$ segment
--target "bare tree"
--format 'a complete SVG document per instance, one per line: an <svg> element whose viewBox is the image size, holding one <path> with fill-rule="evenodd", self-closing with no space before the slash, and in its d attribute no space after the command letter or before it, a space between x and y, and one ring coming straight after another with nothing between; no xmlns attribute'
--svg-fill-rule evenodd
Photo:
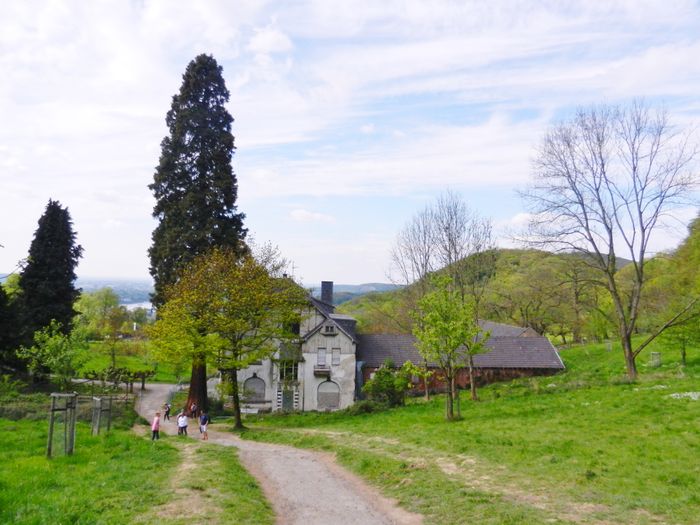
<svg viewBox="0 0 700 525"><path fill-rule="evenodd" d="M697 151L688 134L679 133L669 124L666 110L651 111L643 102L635 102L628 107L601 106L579 110L573 118L552 128L545 136L534 163L535 175L531 187L523 194L533 213L529 236L530 243L563 251L572 251L584 254L584 260L599 272L599 283L609 291L614 307L614 320L623 349L628 376L633 379L637 377L636 358L645 346L682 316L692 305L688 306L662 325L640 344L633 348L632 340L639 314L640 297L645 281L645 261L652 236L663 224L663 219L673 209L688 203L689 196L697 181L693 168ZM631 281L623 285L617 277L618 256L628 258L633 266Z"/></svg>
<svg viewBox="0 0 700 525"><path fill-rule="evenodd" d="M448 190L437 199L433 214L434 245L439 266L446 267L463 300L467 294L474 300L474 314L478 320L481 300L487 283L494 271L496 259L492 222L470 209L462 198L452 191Z"/></svg>
<svg viewBox="0 0 700 525"><path fill-rule="evenodd" d="M433 204L428 206L413 217L400 232L391 253L393 267L401 284L407 285L402 294L405 302L404 314L416 311L420 301L430 290L428 275L441 268L447 272L463 303L468 298L473 305L474 323L478 322L479 307L488 281L493 274L497 255L495 251L490 219L483 218L469 208L461 196L447 189ZM409 315L406 319L410 330L413 321Z"/></svg>
<svg viewBox="0 0 700 525"><path fill-rule="evenodd" d="M396 243L392 249L390 255L393 268L398 275L398 280L392 277L392 281L407 285L417 283L423 290L426 286L425 279L435 268L434 231L435 227L434 212L430 206L415 214L398 234Z"/></svg>

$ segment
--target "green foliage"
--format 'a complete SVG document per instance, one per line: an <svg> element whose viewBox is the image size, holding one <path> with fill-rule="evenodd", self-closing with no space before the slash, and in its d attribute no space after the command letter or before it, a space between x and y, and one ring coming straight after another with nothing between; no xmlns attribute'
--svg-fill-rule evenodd
<svg viewBox="0 0 700 525"><path fill-rule="evenodd" d="M179 272L198 255L205 253L214 247L227 247L241 254L246 250L243 241L246 234L243 224L244 215L236 211L237 182L231 166L235 138L231 134L232 118L224 106L229 101L229 93L225 85L221 68L212 56L203 54L196 57L187 67L179 93L175 95L166 118L169 134L163 139L160 160L150 187L156 199L153 215L159 222L152 235L153 243L149 251L151 265L150 270L155 282L154 304L160 306L165 300L165 289L175 282Z"/></svg>
<svg viewBox="0 0 700 525"><path fill-rule="evenodd" d="M402 406L404 404L406 393L411 386L410 362L405 363L402 367L397 369L391 360L386 360L384 364L375 371L373 376L362 388L363 393L367 395L370 400L384 405L390 407Z"/></svg>
<svg viewBox="0 0 700 525"><path fill-rule="evenodd" d="M17 318L15 304L11 303L5 291L4 287L0 283L0 370L5 369L13 370L21 367L22 363L18 360L15 352L15 348L17 343Z"/></svg>
<svg viewBox="0 0 700 525"><path fill-rule="evenodd" d="M85 359L84 351L87 346L86 341L74 332L68 335L63 333L61 325L53 319L47 327L34 333L34 345L30 347L22 347L17 351L20 357L27 360L29 369L35 376L42 377L46 369L56 377L62 388L67 389Z"/></svg>
<svg viewBox="0 0 700 525"><path fill-rule="evenodd" d="M73 230L71 218L67 208L63 208L57 201L49 200L44 213L40 219L30 247L27 263L20 275L19 284L21 291L18 301L20 308L23 344L27 345L31 342L34 332L49 325L53 319L59 323L61 331L65 334L70 333L74 314L73 305L80 292L73 286L76 278L75 269L83 251L82 247L76 243L76 235Z"/></svg>
<svg viewBox="0 0 700 525"><path fill-rule="evenodd" d="M433 289L424 295L418 302L413 332L417 341L416 345L422 357L428 362L435 362L442 373L449 388L446 398L446 418L450 420L454 419L453 404L457 400L457 418L461 417L458 400L458 389L455 382L457 372L468 364L471 378L473 356L486 350L485 343L489 336L478 324L475 314L473 296L463 296L459 289L455 288L451 279L445 275L436 275L432 280ZM472 399L476 400L475 382L471 379Z"/></svg>
<svg viewBox="0 0 700 525"><path fill-rule="evenodd" d="M16 395L26 386L24 382L20 380L13 379L11 375L7 374L2 374L4 375L0 375L0 396L12 396Z"/></svg>
<svg viewBox="0 0 700 525"><path fill-rule="evenodd" d="M126 308L119 304L119 297L111 288L106 287L94 292L83 292L74 306L78 314L75 319L75 326L84 331L85 336L89 339L101 339L107 337L115 338L120 333L123 326L129 319L129 314Z"/></svg>
<svg viewBox="0 0 700 525"><path fill-rule="evenodd" d="M234 402L236 406L238 387L236 371L245 368L254 362L271 356L282 344L294 342L298 336L291 327L299 322L301 309L308 303L305 290L287 277L277 277L270 273L268 261L261 257L264 264L249 255L241 257L234 250L214 249L208 254L198 257L184 271L180 280L168 290L166 304L159 310L159 319L149 330L158 358L175 363L189 360L212 365L231 374ZM241 418L237 408L237 419Z"/></svg>

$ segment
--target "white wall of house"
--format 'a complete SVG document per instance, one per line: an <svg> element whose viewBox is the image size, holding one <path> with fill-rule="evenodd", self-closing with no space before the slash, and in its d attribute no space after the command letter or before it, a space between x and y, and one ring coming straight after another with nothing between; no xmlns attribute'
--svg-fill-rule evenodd
<svg viewBox="0 0 700 525"><path fill-rule="evenodd" d="M300 378L302 382L303 394L303 411L314 410L343 409L353 404L355 387L355 343L345 334L339 331L334 335L326 335L323 329L316 333L307 340L302 347L302 353L304 360L300 369ZM333 390L337 386L338 393L338 406L328 405ZM319 375L318 371L324 365L328 371L328 375ZM320 386L329 382L333 384ZM321 396L318 395L321 387Z"/></svg>

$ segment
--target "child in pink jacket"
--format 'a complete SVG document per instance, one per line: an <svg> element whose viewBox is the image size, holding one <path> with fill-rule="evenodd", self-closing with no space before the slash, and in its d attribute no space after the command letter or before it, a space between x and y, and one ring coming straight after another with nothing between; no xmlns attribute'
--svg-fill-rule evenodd
<svg viewBox="0 0 700 525"><path fill-rule="evenodd" d="M152 434L152 441L157 440L159 439L160 417L160 412L156 412L151 426Z"/></svg>

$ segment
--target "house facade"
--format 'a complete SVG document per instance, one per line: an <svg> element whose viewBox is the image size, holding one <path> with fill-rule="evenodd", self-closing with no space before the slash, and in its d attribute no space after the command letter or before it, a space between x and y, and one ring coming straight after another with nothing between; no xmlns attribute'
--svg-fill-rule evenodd
<svg viewBox="0 0 700 525"><path fill-rule="evenodd" d="M333 283L325 280L322 284L321 299L310 297L308 311L303 313L299 329L299 344L280 348L273 358L261 361L239 372L239 380L243 390L242 402L243 408L252 411L325 411L346 408L354 402L355 392L357 342L355 331L356 320L351 317L335 313L332 303Z"/></svg>
<svg viewBox="0 0 700 525"><path fill-rule="evenodd" d="M360 398L362 386L388 358L399 366L407 360L421 367L424 363L415 345L415 338L409 334L356 334L356 320L349 316L335 313L332 303L333 282L323 281L320 299L309 297L309 305L300 322L298 344L280 348L272 358L261 361L239 372L239 383L242 387L242 406L244 411L329 411L347 408ZM474 357L476 380L481 384L527 376L555 374L565 368L556 350L546 337L541 336L531 329L484 321L480 321L482 328L491 334L487 342L488 351ZM439 373L435 373L427 387L434 391L442 391L445 385ZM459 387L467 388L469 379L464 369L458 378ZM415 391L423 389L424 384L416 382ZM427 363L430 368L436 369L433 363Z"/></svg>

